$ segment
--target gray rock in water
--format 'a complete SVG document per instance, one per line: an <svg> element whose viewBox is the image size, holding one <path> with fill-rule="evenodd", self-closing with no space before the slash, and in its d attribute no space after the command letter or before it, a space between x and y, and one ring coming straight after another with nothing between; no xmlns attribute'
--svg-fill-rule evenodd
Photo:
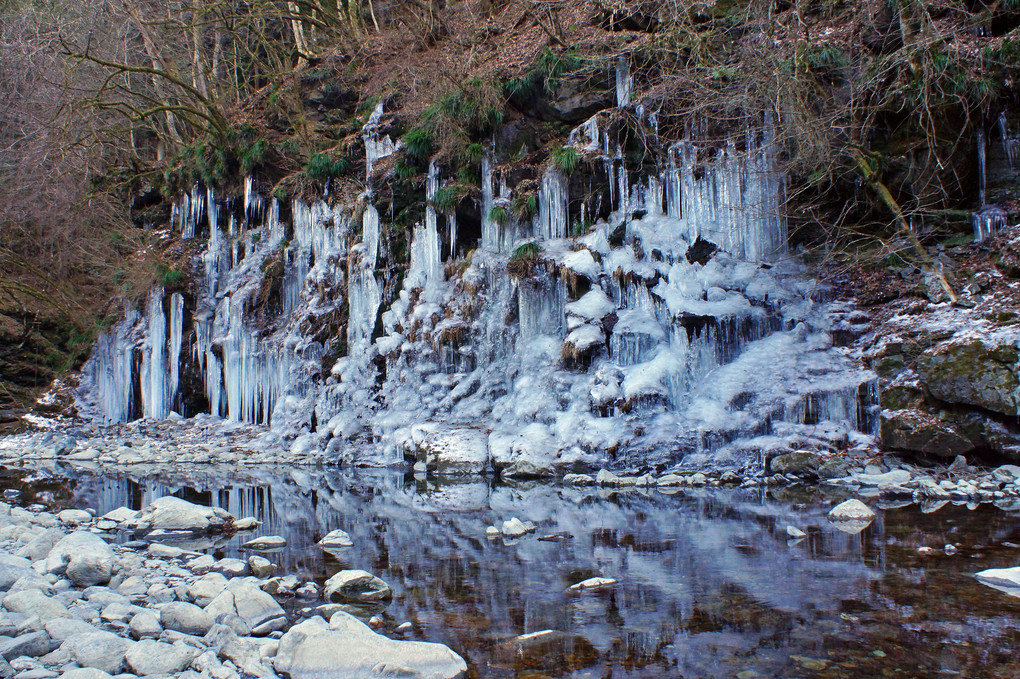
<svg viewBox="0 0 1020 679"><path fill-rule="evenodd" d="M125 654L130 649L134 642L120 637L110 632L96 630L70 636L63 643L61 648L69 653L76 663L81 666L95 668L111 674L117 674L123 671L125 666Z"/></svg>
<svg viewBox="0 0 1020 679"><path fill-rule="evenodd" d="M339 612L332 617L328 626L321 618L313 618L293 627L281 638L278 652L274 661L275 671L285 673L293 679L335 679L339 677L375 677L386 676L418 677L422 679L454 679L467 673L467 665L461 657L442 644L393 640L375 633L366 625L347 613Z"/></svg>
<svg viewBox="0 0 1020 679"><path fill-rule="evenodd" d="M770 461L769 467L772 472L780 474L792 473L800 476L807 475L815 475L822 463L822 458L818 453L807 451L796 451L777 456Z"/></svg>
<svg viewBox="0 0 1020 679"><path fill-rule="evenodd" d="M67 536L55 544L47 557L45 566L47 572L59 575L65 575L75 584L83 587L110 582L116 559L112 550L106 542L97 535L83 531L77 531Z"/></svg>
<svg viewBox="0 0 1020 679"><path fill-rule="evenodd" d="M850 499L838 505L831 510L828 515L829 520L839 529L845 532L855 534L861 532L873 521L875 514L868 506L856 499Z"/></svg>
<svg viewBox="0 0 1020 679"><path fill-rule="evenodd" d="M39 657L50 653L55 646L46 631L37 631L11 638L0 642L0 656L8 660L22 656Z"/></svg>
<svg viewBox="0 0 1020 679"><path fill-rule="evenodd" d="M182 602L175 602L164 605L160 609L162 626L168 630L172 630L192 635L203 636L208 632L214 623L213 617L206 611L193 604Z"/></svg>
<svg viewBox="0 0 1020 679"><path fill-rule="evenodd" d="M342 570L327 580L324 587L324 592L326 600L348 603L364 603L384 601L391 599L393 594L391 587L381 579L364 570Z"/></svg>
<svg viewBox="0 0 1020 679"><path fill-rule="evenodd" d="M260 578L267 578L271 576L276 569L277 565L265 558L257 555L254 555L248 558L248 566L255 577Z"/></svg>
<svg viewBox="0 0 1020 679"><path fill-rule="evenodd" d="M228 512L219 508L214 508L197 505L172 496L168 496L156 499L141 512L139 520L147 523L155 530L175 531L208 532L222 527L233 518Z"/></svg>
<svg viewBox="0 0 1020 679"><path fill-rule="evenodd" d="M132 671L140 676L173 674L184 670L199 653L198 649L179 642L171 644L149 640L137 641L127 652L125 656L127 664Z"/></svg>
<svg viewBox="0 0 1020 679"><path fill-rule="evenodd" d="M353 544L349 534L342 530L338 529L330 532L320 540L317 544L326 549L352 546Z"/></svg>
<svg viewBox="0 0 1020 679"><path fill-rule="evenodd" d="M242 548L257 550L264 550L279 549L285 547L287 543L286 539L280 536L262 536L246 542L242 544Z"/></svg>

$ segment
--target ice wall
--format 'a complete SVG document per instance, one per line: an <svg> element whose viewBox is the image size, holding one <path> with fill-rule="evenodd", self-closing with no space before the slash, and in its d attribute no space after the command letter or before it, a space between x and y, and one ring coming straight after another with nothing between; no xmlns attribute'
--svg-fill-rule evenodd
<svg viewBox="0 0 1020 679"><path fill-rule="evenodd" d="M207 412L235 421L266 424L271 444L323 449L333 459L373 464L398 462L438 431L483 438L490 464L511 474L609 464L636 466L710 458L747 463L761 446L811 440L817 430L838 431L851 443L874 430L874 375L859 369L829 336L830 314L816 286L786 249L785 178L777 168L769 119L720 144L692 138L668 144L659 171L633 170L599 115L585 122L567 140L590 166L605 170L596 198L571 196L571 179L551 164L537 176L535 217L523 220L511 209L517 196L497 148L488 149L481 162L479 242L462 244L455 213L441 214L431 200L455 172L432 162L425 180L427 202L422 222L406 228L406 261L395 260L390 209L374 199L372 163L394 151L377 108L364 129L368 186L363 194L280 206L245 179L243 201L220 200L212 190L195 190L180 199L170 226L184 238L206 237L192 296L153 290L143 312L133 310L100 342L86 367L81 399L107 421ZM541 254L522 267L511 254L520 243L535 242ZM634 111L657 130L655 116L638 106Z"/></svg>

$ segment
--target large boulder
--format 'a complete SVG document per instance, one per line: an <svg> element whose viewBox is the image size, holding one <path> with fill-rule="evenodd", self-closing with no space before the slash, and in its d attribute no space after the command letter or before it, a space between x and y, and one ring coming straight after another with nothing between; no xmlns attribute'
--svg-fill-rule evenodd
<svg viewBox="0 0 1020 679"><path fill-rule="evenodd" d="M796 451L775 456L770 462L769 467L772 472L780 474L792 473L800 476L807 475L811 476L816 475L823 461L822 457L817 453L809 451Z"/></svg>
<svg viewBox="0 0 1020 679"><path fill-rule="evenodd" d="M115 555L109 545L100 536L84 531L78 531L70 534L55 544L47 556L45 564L46 571L53 574L64 575L76 585L83 587L108 583L111 577L116 563Z"/></svg>
<svg viewBox="0 0 1020 679"><path fill-rule="evenodd" d="M907 451L942 458L951 459L958 455L965 455L971 453L975 447L974 443L951 422L944 418L913 410L899 410L883 412L880 428L880 436L883 444L887 449Z"/></svg>
<svg viewBox="0 0 1020 679"><path fill-rule="evenodd" d="M344 612L339 612L333 615L328 626L322 618L312 618L293 627L281 638L278 652L274 661L275 671L287 674L292 679L334 679L338 677L357 677L366 679L399 676L426 679L453 679L464 676L467 670L465 660L443 644L393 640L376 633L356 618Z"/></svg>
<svg viewBox="0 0 1020 679"><path fill-rule="evenodd" d="M415 447L416 459L425 464L427 470L442 475L464 475L481 474L486 470L489 461L487 435L480 430L468 428L445 429L429 425L422 425L414 428L412 432L412 441Z"/></svg>
<svg viewBox="0 0 1020 679"><path fill-rule="evenodd" d="M990 339L943 343L918 356L917 371L924 385L933 396L945 402L975 406L994 412L1013 417L1020 415L1020 382L1017 372L1020 356L1015 342L1005 342L997 343Z"/></svg>
<svg viewBox="0 0 1020 679"><path fill-rule="evenodd" d="M210 532L222 528L235 518L223 509L197 505L173 496L166 496L155 500L142 511L139 520L146 523L154 530L200 532Z"/></svg>
<svg viewBox="0 0 1020 679"><path fill-rule="evenodd" d="M364 570L343 570L328 579L325 584L324 591L327 600L348 603L374 603L391 599L393 594L392 588L383 580Z"/></svg>
<svg viewBox="0 0 1020 679"><path fill-rule="evenodd" d="M220 620L224 616L238 616L256 636L266 635L273 631L281 629L286 626L287 620L285 611L273 597L259 588L257 580L252 578L236 578L229 581L226 587L205 607L205 611L215 620Z"/></svg>

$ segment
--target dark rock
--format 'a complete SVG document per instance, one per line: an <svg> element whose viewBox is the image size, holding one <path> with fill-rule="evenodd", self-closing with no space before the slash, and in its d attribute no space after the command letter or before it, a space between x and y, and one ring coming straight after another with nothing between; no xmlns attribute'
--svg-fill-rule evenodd
<svg viewBox="0 0 1020 679"><path fill-rule="evenodd" d="M806 451L797 451L780 455L772 459L769 466L770 470L776 474L785 474L790 473L800 475L815 475L822 463L822 457L817 453Z"/></svg>
<svg viewBox="0 0 1020 679"><path fill-rule="evenodd" d="M718 248L714 243L703 239L699 236L695 242L691 245L686 254L687 261L692 264L697 263L704 265L709 261Z"/></svg>
<svg viewBox="0 0 1020 679"><path fill-rule="evenodd" d="M971 405L1009 416L1020 415L1018 396L1020 385L1016 372L1019 358L1016 345L1010 344L986 345L983 341L975 340L970 342L944 345L925 352L918 359L917 370L926 388L936 398L949 403Z"/></svg>
<svg viewBox="0 0 1020 679"><path fill-rule="evenodd" d="M883 444L886 448L924 454L938 458L951 458L957 455L969 453L975 449L975 443L950 423L928 414L910 410L898 410L884 414L880 426L880 436Z"/></svg>

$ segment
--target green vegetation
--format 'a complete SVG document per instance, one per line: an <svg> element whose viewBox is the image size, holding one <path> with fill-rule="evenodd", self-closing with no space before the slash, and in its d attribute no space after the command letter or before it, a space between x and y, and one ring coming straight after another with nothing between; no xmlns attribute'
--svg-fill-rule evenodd
<svg viewBox="0 0 1020 679"><path fill-rule="evenodd" d="M325 153L320 153L312 156L309 161L305 166L303 171L306 177L314 181L323 183L330 179L344 175L350 170L351 164L349 158L333 158L329 155Z"/></svg>
<svg viewBox="0 0 1020 679"><path fill-rule="evenodd" d="M539 244L534 242L529 242L521 245L514 249L511 256L511 259L519 260L524 259L529 260L541 257L543 250Z"/></svg>
<svg viewBox="0 0 1020 679"><path fill-rule="evenodd" d="M186 276L184 272L176 268L171 267L161 262L157 264L156 273L157 283L163 287L166 291L174 291L184 289L186 282Z"/></svg>
<svg viewBox="0 0 1020 679"><path fill-rule="evenodd" d="M466 197L467 193L466 187L458 184L453 184L440 188L435 191L430 201L433 207L439 212L444 214L453 212L461 201Z"/></svg>
<svg viewBox="0 0 1020 679"><path fill-rule="evenodd" d="M534 218L538 211L538 205L537 196L533 195L518 195L512 200L511 209L520 222L527 222Z"/></svg>
<svg viewBox="0 0 1020 679"><path fill-rule="evenodd" d="M571 146L563 146L553 147L550 152L550 156L555 166L564 174L569 176L573 173L579 164L580 158L576 150Z"/></svg>
<svg viewBox="0 0 1020 679"><path fill-rule="evenodd" d="M500 205L496 205L490 209L488 216L489 220L498 225L502 226L506 225L509 220L509 214L506 208Z"/></svg>

